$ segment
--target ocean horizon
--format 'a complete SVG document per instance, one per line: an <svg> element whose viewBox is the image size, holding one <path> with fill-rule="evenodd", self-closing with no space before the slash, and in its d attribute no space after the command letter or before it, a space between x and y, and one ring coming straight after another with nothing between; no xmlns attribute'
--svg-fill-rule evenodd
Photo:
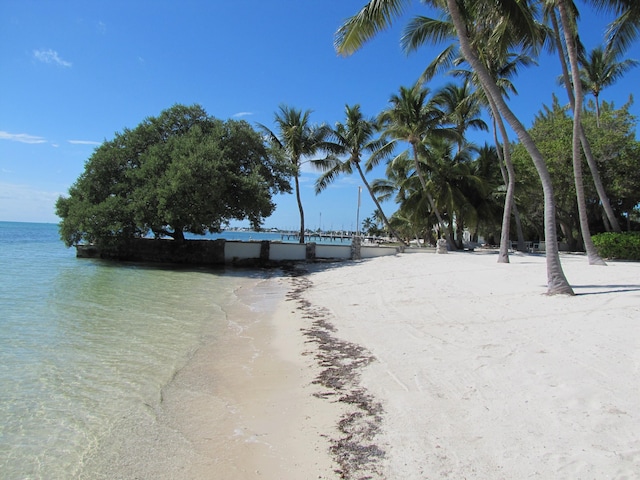
<svg viewBox="0 0 640 480"><path fill-rule="evenodd" d="M0 322L0 475L6 480L31 479L103 478L129 478L126 469L112 471L113 454L125 439L133 441L155 435L161 428L162 393L203 344L223 338L230 327L247 319L230 318L231 307L242 301L237 292L255 290L266 279L279 273L274 271L169 267L76 258L74 248L67 249L58 237L57 224L0 222L0 302L3 312ZM250 310L258 315L262 306L252 304ZM247 239L255 232L236 232Z"/></svg>

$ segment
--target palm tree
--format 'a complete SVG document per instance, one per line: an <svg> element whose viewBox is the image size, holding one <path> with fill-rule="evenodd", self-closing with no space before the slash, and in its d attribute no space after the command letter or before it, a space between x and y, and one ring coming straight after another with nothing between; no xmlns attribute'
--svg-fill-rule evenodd
<svg viewBox="0 0 640 480"><path fill-rule="evenodd" d="M448 122L454 125L454 130L459 134L458 148L460 151L466 142L465 135L467 130L471 129L484 131L488 131L488 125L480 118L481 108L481 104L478 97L474 91L470 80L465 79L461 86L451 82L436 92L433 100L435 105L439 106L444 112Z"/></svg>
<svg viewBox="0 0 640 480"><path fill-rule="evenodd" d="M493 123L496 146L501 154L498 158L507 190L504 200L503 218L498 263L509 263L510 233L510 221L512 212L516 221L519 251L526 250L518 211L515 201L515 172L510 156L510 143L504 123L495 103L485 95L476 72L457 68L449 72L462 77L480 87L473 95L488 107ZM494 78L503 95L507 98L509 92L517 93L509 78L515 75L518 66L529 66L534 61L526 53L516 54L508 51L511 46L508 41L495 42L494 30L489 22L488 26L476 29L472 40L478 47L484 63ZM416 50L430 39L435 43L443 38L451 38L456 36L454 27L449 18L438 20L422 17L418 17L409 23L403 34L401 42L406 53ZM422 80L428 80L441 70L464 63L464 58L460 56L458 47L452 44L433 60L422 75ZM502 150L496 136L498 127L503 140ZM492 17L491 12L484 12L486 17Z"/></svg>
<svg viewBox="0 0 640 480"><path fill-rule="evenodd" d="M402 241L401 237L393 229L382 209L380 204L364 174L361 165L363 155L370 154L366 166L368 172L392 152L393 145L388 143L385 138L375 138L376 128L376 122L374 118L365 118L361 111L360 105L351 106L345 105L346 123L337 122L330 134L332 142L325 147L333 154L324 159L313 161L314 165L325 171L316 181L316 195L324 190L341 174L351 174L355 168L375 204L380 216L391 235ZM347 156L343 159L339 158Z"/></svg>
<svg viewBox="0 0 640 480"><path fill-rule="evenodd" d="M593 265L607 265L598 254L590 234L583 182L581 148L581 135L582 127L581 120L583 100L582 83L579 78L578 55L577 28L574 18L570 17L568 1L564 0L557 0L557 7L560 14L561 24L563 28L565 42L571 69L575 105L573 114L573 134L572 149L574 176L578 206L579 218L583 240L589 263Z"/></svg>
<svg viewBox="0 0 640 480"><path fill-rule="evenodd" d="M386 200L393 198L400 208L392 215L391 222L397 230L404 232L406 237L416 237L421 236L431 243L435 242L432 232L439 223L429 202L415 170L415 162L408 151L404 151L387 164L385 179L377 179L372 182L374 193L380 198Z"/></svg>
<svg viewBox="0 0 640 480"><path fill-rule="evenodd" d="M581 124L579 130L581 144L601 203L605 214L605 219L615 232L621 232L621 229L611 205L600 176L596 161L583 128ZM572 110L575 110L576 106L572 83L566 59L565 47L560 34L560 29L555 10L555 5L552 0L545 9L545 15L550 18L553 29L553 39L555 44L555 48L558 53L562 71L562 79L567 92ZM582 47L578 52L582 52Z"/></svg>
<svg viewBox="0 0 640 480"><path fill-rule="evenodd" d="M515 0L505 0L497 3L484 4L480 2L465 5L464 15L457 0L425 0L426 3L447 13L450 17L455 29L463 56L476 73L486 95L494 101L499 112L506 119L533 160L542 184L545 206L545 238L547 246L547 293L552 294L573 294L573 290L567 281L560 262L556 232L555 207L551 177L543 158L532 139L520 121L508 107L498 87L478 55L476 47L471 42L475 26L498 18L509 21L513 26L508 32L513 35L519 35L518 43L531 44L534 33L532 27L535 23L531 6ZM402 0L371 0L355 15L349 18L337 31L335 42L338 53L349 54L360 48L365 42L390 25L391 21L399 16L407 2ZM506 30L494 28L496 33L493 37L499 43L505 38L499 33ZM487 45L495 49L499 45ZM508 40L516 43L514 38Z"/></svg>
<svg viewBox="0 0 640 480"><path fill-rule="evenodd" d="M442 232L446 232L445 223L427 186L427 181L421 166L420 155L427 138L434 137L458 139L458 136L454 129L443 126L446 119L444 112L437 107L432 98L428 100L429 90L417 83L410 87L401 87L399 94L392 95L390 99L390 106L379 114L379 121L387 135L394 141L404 141L410 144L412 153L415 171L431 208L437 219ZM453 238L449 238L450 247L454 248Z"/></svg>
<svg viewBox="0 0 640 480"><path fill-rule="evenodd" d="M532 158L543 187L545 206L545 230L548 289L548 294L574 294L564 274L559 256L555 217L555 203L551 178L543 158L524 126L507 106L495 82L479 57L470 40L474 27L473 21L475 17L474 7L483 5L469 4L465 3L464 15L457 0L446 0L446 4L441 0L424 0L435 8L444 9L449 14L457 35L461 50L466 60L477 74L485 93L494 101L500 113L508 122ZM402 8L407 2L400 0L371 0L359 13L348 19L338 30L335 43L339 53L346 54L352 53L381 30L388 27L391 21L402 13ZM527 33L532 32L530 28L535 22L530 8L514 0L505 0L494 6L491 2L491 7L497 7L502 16L517 26L514 31ZM523 33L521 41L529 41Z"/></svg>
<svg viewBox="0 0 640 480"><path fill-rule="evenodd" d="M454 143L448 140L439 138L428 138L422 157L429 172L428 183L429 191L433 192L434 199L438 209L448 217L448 230L450 238L456 238L458 248L462 248L462 236L466 222L477 218L476 204L471 200L486 196L486 183L472 172L472 156L478 151L475 146L467 144L462 148L454 149Z"/></svg>
<svg viewBox="0 0 640 480"><path fill-rule="evenodd" d="M613 84L631 68L638 65L640 63L633 59L627 59L618 61L623 52L614 48L609 44L606 48L602 46L595 47L592 51L587 54L583 52L579 55L578 60L581 67L580 74L583 89L590 92L594 96L596 109L596 119L597 125L599 128L600 112L599 95L603 89Z"/></svg>
<svg viewBox="0 0 640 480"><path fill-rule="evenodd" d="M286 155L292 167L295 181L295 191L300 217L300 225L299 242L304 243L305 230L304 219L304 211L301 200L299 180L301 164L304 158L315 155L318 151L323 149L329 130L326 125L317 126L310 124L309 118L312 110L302 111L282 104L275 114L274 119L278 131L278 135L262 124L257 124L267 135L272 143Z"/></svg>

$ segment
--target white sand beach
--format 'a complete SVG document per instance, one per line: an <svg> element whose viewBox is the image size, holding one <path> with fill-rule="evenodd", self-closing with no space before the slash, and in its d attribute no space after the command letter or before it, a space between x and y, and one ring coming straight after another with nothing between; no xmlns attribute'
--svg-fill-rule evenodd
<svg viewBox="0 0 640 480"><path fill-rule="evenodd" d="M589 266L584 255L563 255L564 270L577 296L546 296L546 264L543 256L513 254L510 264L498 264L494 253L412 253L323 268L309 275L311 286L302 294L335 328L334 336L365 348L375 359L361 370L359 384L383 406L379 434L372 440L384 453L372 477L391 479L552 479L640 479L640 263L610 262L607 267Z"/></svg>
<svg viewBox="0 0 640 480"><path fill-rule="evenodd" d="M305 265L310 273L291 277L276 275L237 291L238 302L228 310L228 332L205 343L164 392L157 433L122 448L118 460L132 478L271 480L363 478L397 480L446 479L640 479L640 263L610 262L607 267L589 266L584 255L564 255L562 264L577 296L546 296L546 264L544 256L513 254L510 264L497 264L497 254L477 252L440 255L422 252L345 263Z"/></svg>

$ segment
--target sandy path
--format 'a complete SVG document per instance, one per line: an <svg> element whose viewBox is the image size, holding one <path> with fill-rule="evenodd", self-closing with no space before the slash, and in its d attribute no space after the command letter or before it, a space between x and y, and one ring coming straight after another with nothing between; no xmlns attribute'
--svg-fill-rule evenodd
<svg viewBox="0 0 640 480"><path fill-rule="evenodd" d="M313 286L303 295L313 304L325 309L340 338L363 346L377 359L363 370L361 385L384 405L383 431L375 440L386 453L381 476L390 479L640 478L640 263L610 262L608 267L588 266L583 256L563 256L564 271L578 295L546 297L546 270L544 257L512 254L510 265L497 265L495 255L476 253L454 253L447 255L417 253L381 258L325 269L309 275Z"/></svg>

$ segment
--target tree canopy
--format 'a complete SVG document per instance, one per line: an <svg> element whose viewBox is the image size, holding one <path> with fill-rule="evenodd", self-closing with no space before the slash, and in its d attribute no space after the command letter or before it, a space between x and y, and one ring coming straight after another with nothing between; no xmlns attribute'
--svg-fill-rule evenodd
<svg viewBox="0 0 640 480"><path fill-rule="evenodd" d="M640 181L640 173L637 168L639 144L635 137L636 118L629 113L630 102L618 110L609 102L603 102L600 113L600 127L598 127L594 103L590 101L583 113L583 125L602 175L614 212L621 223L626 223L640 199L637 186ZM572 180L571 141L572 132L571 119L566 108L554 97L551 106L544 106L537 116L530 132L544 154L553 179L556 193L557 217L565 239L572 249L580 248L575 187ZM531 171L530 160L522 145L515 144L513 155L519 173L518 190L517 194L524 209L530 237L538 237L542 211L542 201L537 180ZM595 232L606 231L606 220L601 213L598 196L592 183L585 183L585 190L590 223Z"/></svg>
<svg viewBox="0 0 640 480"><path fill-rule="evenodd" d="M234 120L223 121L209 116L200 105L186 106L179 104L161 112L159 116L147 118L134 129L125 129L98 147L86 163L84 171L69 190L69 196L58 198L55 213L63 219L60 225L61 238L69 246L80 242L111 244L153 233L155 237L169 236L182 241L185 233L201 234L219 231L230 219L249 220L255 229L275 210L272 195L282 192L290 192L291 169L279 152L268 147L263 137L246 122Z"/></svg>

